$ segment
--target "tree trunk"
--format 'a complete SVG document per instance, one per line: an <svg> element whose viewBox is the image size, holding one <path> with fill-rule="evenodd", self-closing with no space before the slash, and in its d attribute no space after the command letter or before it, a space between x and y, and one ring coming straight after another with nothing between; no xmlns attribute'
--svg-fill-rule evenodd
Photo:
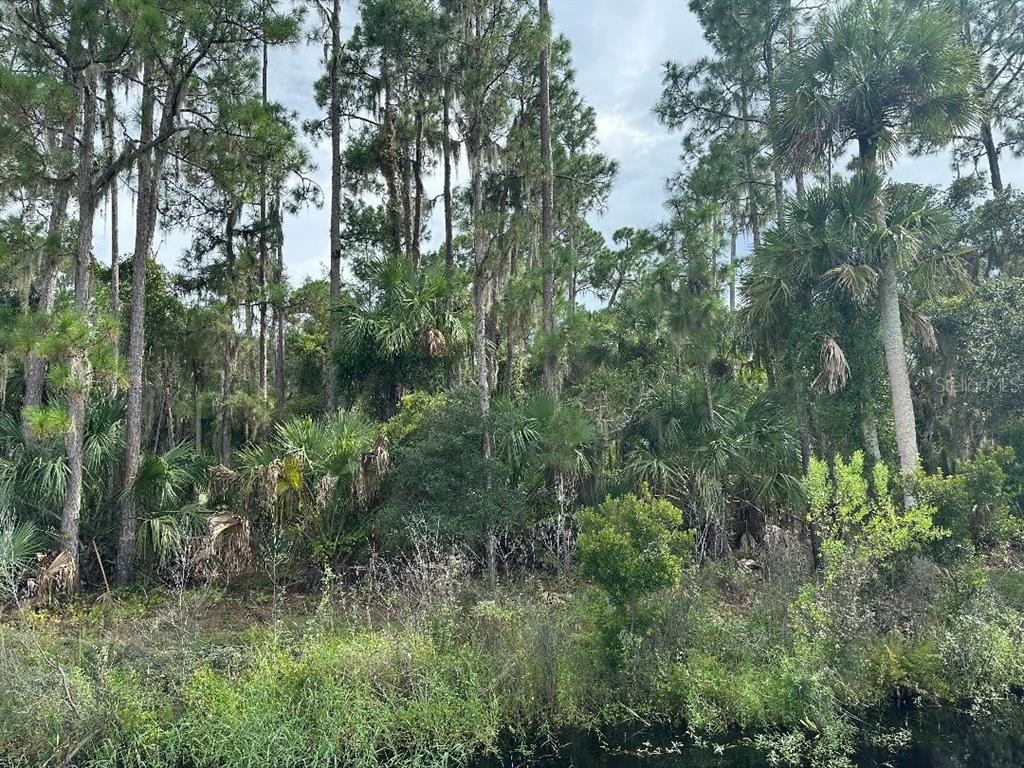
<svg viewBox="0 0 1024 768"><path fill-rule="evenodd" d="M451 170L452 150L450 133L451 121L450 111L451 101L450 87L446 72L443 87L442 122L442 129L441 133L443 160L443 196L445 239L445 261L446 273L450 276L454 269L452 190L452 174Z"/></svg>
<svg viewBox="0 0 1024 768"><path fill-rule="evenodd" d="M483 442L484 459L489 459L491 455L491 437L486 422L489 418L490 404L490 378L488 370L486 293L488 285L488 272L486 262L486 234L483 223L483 187L482 148L479 139L474 137L469 159L471 170L474 265L473 282L474 328L474 355L481 413L485 423Z"/></svg>
<svg viewBox="0 0 1024 768"><path fill-rule="evenodd" d="M198 376L194 372L193 377L193 396L194 400L193 405L194 410L193 417L193 443L196 451L201 453L203 449L202 436L202 411L200 381Z"/></svg>
<svg viewBox="0 0 1024 768"><path fill-rule="evenodd" d="M424 187L423 180L424 128L424 118L422 105L418 105L415 117L415 147L413 169L415 187L414 192L415 196L411 228L411 258L414 270L418 270L421 258L421 247L420 243L422 226Z"/></svg>
<svg viewBox="0 0 1024 768"><path fill-rule="evenodd" d="M111 252L110 252L111 284L111 314L115 323L119 326L120 318L119 293L120 289L119 270L118 193L117 173L111 179L108 190ZM112 162L115 156L114 125L115 120L113 74L109 73L104 77L105 89L105 117L104 121L105 147L107 162ZM115 376L110 395L117 396L117 380ZM118 347L115 345L115 355Z"/></svg>
<svg viewBox="0 0 1024 768"><path fill-rule="evenodd" d="M999 162L998 151L994 139L990 120L986 118L982 121L981 128L981 136L989 167L991 185L994 192L998 195L1002 193L1004 189Z"/></svg>
<svg viewBox="0 0 1024 768"><path fill-rule="evenodd" d="M259 295L258 314L258 334L257 367L259 393L262 401L266 404L268 396L268 313L267 290L269 260L267 234L267 206L266 167L261 169L260 189L258 249L259 253L258 276L258 291ZM268 45L265 38L262 44L261 94L263 108L267 106L267 87Z"/></svg>
<svg viewBox="0 0 1024 768"><path fill-rule="evenodd" d="M55 184L48 221L46 242L43 247L43 265L36 282L37 296L37 311L43 318L52 315L55 303L61 256L63 232L72 185L71 181L62 181ZM32 442L34 437L24 416L29 409L42 405L46 368L46 360L30 352L25 363L25 391L22 403L23 411L22 431L26 441ZM74 121L69 121L62 134L60 152L70 152L75 138Z"/></svg>
<svg viewBox="0 0 1024 768"><path fill-rule="evenodd" d="M738 229L734 216L730 229L730 270L729 303L730 311L736 311L737 278L737 255Z"/></svg>
<svg viewBox="0 0 1024 768"><path fill-rule="evenodd" d="M125 426L125 455L120 530L117 555L117 582L122 585L130 583L134 576L134 559L137 513L132 492L141 460L143 374L145 347L145 296L148 259L155 228L157 185L153 149L140 154L137 165L137 192L135 241L132 259L132 280L128 351L128 367L129 379ZM146 143L152 139L155 101L152 66L148 61L144 66L141 105L140 143Z"/></svg>
<svg viewBox="0 0 1024 768"><path fill-rule="evenodd" d="M329 116L331 139L331 189L330 212L330 303L332 310L341 301L341 241L340 237L341 215L341 177L342 169L341 146L341 93L340 89L341 17L341 0L333 0L331 19L330 101ZM338 367L335 358L340 338L340 330L332 312L328 318L329 336L329 345L326 369L326 401L328 413L334 413L337 409Z"/></svg>
<svg viewBox="0 0 1024 768"><path fill-rule="evenodd" d="M747 200L747 215L753 240L753 244L755 248L760 244L761 236L760 215L757 204L756 195L756 180L754 176L753 158L748 146L744 154L745 185ZM744 91L741 100L742 131L749 146L750 131L748 120L748 97Z"/></svg>
<svg viewBox="0 0 1024 768"><path fill-rule="evenodd" d="M553 398L557 398L558 389L557 372L557 349L554 343L555 328L554 315L554 270L551 248L553 236L553 166L551 140L550 107L550 69L551 51L550 32L551 22L547 0L540 0L540 18L544 39L540 60L540 109L541 155L543 167L541 218L540 258L543 271L543 291L542 320L544 339L543 379L546 392Z"/></svg>
<svg viewBox="0 0 1024 768"><path fill-rule="evenodd" d="M278 304L275 309L275 395L276 405L279 410L284 408L286 397L285 321L284 276L283 245L283 229L281 219L280 189L278 191L273 208L272 218L274 223L276 256L276 280L278 287Z"/></svg>
<svg viewBox="0 0 1024 768"><path fill-rule="evenodd" d="M382 55L380 61L380 72L384 103L382 121L384 173L386 185L387 205L392 256L397 257L402 253L402 206L399 197L399 178L397 140L391 101L391 91L389 63L386 55Z"/></svg>
<svg viewBox="0 0 1024 768"><path fill-rule="evenodd" d="M864 447L869 457L876 462L881 461L881 453L880 444L877 427L874 416L867 405L862 399L861 404L861 430L864 443Z"/></svg>
<svg viewBox="0 0 1024 768"><path fill-rule="evenodd" d="M92 172L95 153L95 136L98 107L96 73L87 67L81 74L82 112L82 129L80 139L79 161L76 175L79 227L75 255L75 310L83 320L88 318L91 294L92 244L95 198L92 183ZM80 542L79 538L83 485L83 459L86 398L90 372L86 349L75 349L72 354L69 369L71 387L68 397L69 427L65 441L68 470L66 492L62 515L61 532L61 544L72 560L72 576L70 591L77 591L79 583Z"/></svg>
<svg viewBox="0 0 1024 768"><path fill-rule="evenodd" d="M234 326L234 312L231 311L225 344L221 374L220 431L220 447L221 461L224 466L230 466L232 435L232 418L230 401L233 385L232 378L238 350L238 342ZM228 290L233 297L235 293L235 274L234 233L237 211L232 201L225 224L225 250L228 267Z"/></svg>
<svg viewBox="0 0 1024 768"><path fill-rule="evenodd" d="M771 3L768 2L768 35L764 42L764 57L767 83L769 124L775 125L777 111L777 95L775 71L774 29L774 21L771 17ZM771 160L773 175L773 187L775 199L775 207L776 223L782 223L784 208L784 186L781 162L777 152L772 151Z"/></svg>
<svg viewBox="0 0 1024 768"><path fill-rule="evenodd" d="M914 497L907 484L911 481L918 468L919 460L914 410L900 315L897 280L893 265L888 260L882 264L878 285L881 330L891 391L897 444L904 485L907 489L904 494L905 503L908 508L914 505Z"/></svg>

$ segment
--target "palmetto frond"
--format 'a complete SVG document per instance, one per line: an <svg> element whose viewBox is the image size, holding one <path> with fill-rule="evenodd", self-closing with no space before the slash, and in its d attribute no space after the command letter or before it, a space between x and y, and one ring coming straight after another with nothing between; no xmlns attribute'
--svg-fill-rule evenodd
<svg viewBox="0 0 1024 768"><path fill-rule="evenodd" d="M819 356L821 364L821 371L815 381L816 386L823 388L830 394L835 394L845 386L850 376L850 368L845 353L835 338L828 338L822 345Z"/></svg>
<svg viewBox="0 0 1024 768"><path fill-rule="evenodd" d="M0 509L0 572L1 588L9 588L11 581L17 578L17 574L31 562L35 555L43 546L43 537L34 523L30 521L17 522L10 510Z"/></svg>
<svg viewBox="0 0 1024 768"><path fill-rule="evenodd" d="M878 273L872 266L865 264L855 264L844 262L833 267L824 273L821 278L827 289L848 297L860 305L864 305L874 293L878 279Z"/></svg>
<svg viewBox="0 0 1024 768"><path fill-rule="evenodd" d="M155 513L164 510L181 506L187 499L192 497L206 480L206 464L202 458L189 443L181 443L158 455L148 455L143 459L138 476L131 490L143 508Z"/></svg>

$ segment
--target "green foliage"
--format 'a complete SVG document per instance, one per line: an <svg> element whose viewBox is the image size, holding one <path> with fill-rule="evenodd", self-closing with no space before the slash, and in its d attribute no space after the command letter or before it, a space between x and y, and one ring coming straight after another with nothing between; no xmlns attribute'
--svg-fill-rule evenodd
<svg viewBox="0 0 1024 768"><path fill-rule="evenodd" d="M665 499L655 499L646 488L641 496L629 495L607 500L596 507L583 510L579 516L580 532L578 542L579 576L597 585L610 600L617 619L604 628L612 640L623 629L632 633L646 629L654 618L647 601L653 595L678 583L682 568L692 554L694 541L693 533L682 529L682 512Z"/></svg>
<svg viewBox="0 0 1024 768"><path fill-rule="evenodd" d="M901 512L893 496L894 490L889 469L883 462L875 462L869 473L865 470L863 452L857 451L848 462L837 456L831 466L817 459L812 459L805 484L808 506L808 520L818 525L830 558L840 559L848 554L864 562L878 562L899 554L918 550L924 545L945 536L947 532L933 524L934 509L928 506L918 506Z"/></svg>
<svg viewBox="0 0 1024 768"><path fill-rule="evenodd" d="M391 448L392 467L384 478L382 491L385 501L372 520L373 530L391 547L407 540L416 528L445 537L456 537L475 547L482 545L489 531L496 529L515 529L525 521L524 494L512 481L511 469L497 457L485 459L483 453L483 427L479 415L479 398L473 389L451 392L435 407L429 408L400 442Z"/></svg>
<svg viewBox="0 0 1024 768"><path fill-rule="evenodd" d="M2 599L17 598L20 578L23 571L33 560L42 547L43 540L37 527L30 521L16 521L8 511L0 509L0 590L4 591Z"/></svg>
<svg viewBox="0 0 1024 768"><path fill-rule="evenodd" d="M378 441L379 428L359 413L340 411L333 416L315 419L305 416L292 417L278 424L273 438L265 443L251 445L238 454L243 479L243 498L236 500L261 530L283 532L293 539L304 542L302 550L291 553L298 559L304 554L316 562L329 562L355 548L362 540L361 522L357 514L373 496L381 473L387 469L388 455Z"/></svg>
<svg viewBox="0 0 1024 768"><path fill-rule="evenodd" d="M981 450L971 459L959 463L956 474L947 476L941 474L923 475L918 480L919 495L924 502L936 509L935 520L937 524L949 530L957 542L968 543L976 548L986 548L1001 543L1012 543L1019 540L1022 532L1022 521L1013 513L1011 505L1012 494L1009 473L1016 465L1015 453L1011 447L996 447L989 450Z"/></svg>

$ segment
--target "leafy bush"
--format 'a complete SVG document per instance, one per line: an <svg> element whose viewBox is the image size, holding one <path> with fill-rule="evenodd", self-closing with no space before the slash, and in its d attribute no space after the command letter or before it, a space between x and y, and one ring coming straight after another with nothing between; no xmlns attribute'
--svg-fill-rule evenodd
<svg viewBox="0 0 1024 768"><path fill-rule="evenodd" d="M372 522L373 531L390 549L407 545L411 532L420 527L435 535L460 539L472 547L480 547L494 528L514 528L525 520L525 495L512 484L509 467L498 458L485 459L483 453L484 426L480 420L478 398L474 389L464 389L446 397L435 406L427 407L410 419L410 426L401 440L391 448L391 468L384 478L382 489L383 502Z"/></svg>
<svg viewBox="0 0 1024 768"><path fill-rule="evenodd" d="M951 532L954 541L969 544L978 549L1018 539L1022 531L1021 521L1013 513L1010 475L1016 463L1013 449L1008 447L996 447L978 451L974 458L960 463L956 474L947 476L941 474L923 475L917 480L920 499L935 509L935 522Z"/></svg>
<svg viewBox="0 0 1024 768"><path fill-rule="evenodd" d="M812 458L805 482L805 490L809 506L809 520L816 523L824 540L824 549L834 565L848 554L864 562L880 561L897 554L919 549L922 545L945 536L946 532L933 524L933 508L920 505L908 510L900 511L894 499L890 471L883 462L875 462L868 475L865 470L863 453L857 450L848 462L836 456L831 470L825 462Z"/></svg>
<svg viewBox="0 0 1024 768"><path fill-rule="evenodd" d="M654 498L647 490L641 496L629 495L607 500L597 507L586 509L580 513L579 558L579 573L581 577L594 583L606 594L617 616L626 620L630 633L638 630L638 621L650 621L642 603L645 598L678 582L681 569L693 547L693 533L682 529L682 512L666 500Z"/></svg>

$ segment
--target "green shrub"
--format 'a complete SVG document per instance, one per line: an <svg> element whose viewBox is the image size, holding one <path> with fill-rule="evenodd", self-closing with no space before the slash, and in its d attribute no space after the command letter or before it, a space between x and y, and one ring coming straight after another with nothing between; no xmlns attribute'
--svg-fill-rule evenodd
<svg viewBox="0 0 1024 768"><path fill-rule="evenodd" d="M991 547L996 544L1019 540L1022 530L1022 521L1012 513L1013 494L1009 474L1016 465L1014 450L1008 447L995 447L988 450L980 450L972 459L961 462L955 475L947 476L940 474L919 476L918 493L921 501L935 510L935 523L951 532L953 541L972 545L976 549Z"/></svg>
<svg viewBox="0 0 1024 768"><path fill-rule="evenodd" d="M579 576L594 583L605 592L616 609L627 610L645 597L678 582L680 571L693 546L693 532L682 530L682 512L668 501L656 499L647 490L642 496L628 495L607 501L596 507L583 510L580 515L579 554Z"/></svg>
<svg viewBox="0 0 1024 768"><path fill-rule="evenodd" d="M418 413L410 415L410 423L393 431L403 437L391 450L392 465L383 482L382 495L385 500L372 522L372 528L379 538L391 548L406 546L417 525L442 538L452 537L479 548L493 528L514 527L525 519L525 495L510 483L510 469L497 458L485 459L482 450L484 432L480 418L478 398L471 389L465 389L450 395L439 404L417 403Z"/></svg>

